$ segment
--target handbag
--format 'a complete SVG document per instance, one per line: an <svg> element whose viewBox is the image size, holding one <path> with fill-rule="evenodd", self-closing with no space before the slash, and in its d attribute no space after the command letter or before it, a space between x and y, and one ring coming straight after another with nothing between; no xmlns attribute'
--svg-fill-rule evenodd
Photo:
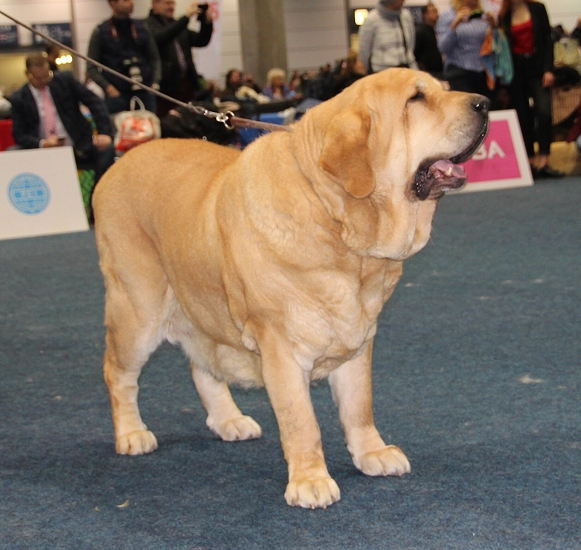
<svg viewBox="0 0 581 550"><path fill-rule="evenodd" d="M161 133L160 120L155 114L145 109L143 102L138 97L133 96L130 101L130 110L117 113L114 117L114 122L116 129L114 144L117 154L121 155L136 146L160 137Z"/></svg>
<svg viewBox="0 0 581 550"><path fill-rule="evenodd" d="M480 52L486 75L488 88L493 91L497 84L508 86L512 81L514 73L514 69L509 41L502 29L491 29L489 26Z"/></svg>

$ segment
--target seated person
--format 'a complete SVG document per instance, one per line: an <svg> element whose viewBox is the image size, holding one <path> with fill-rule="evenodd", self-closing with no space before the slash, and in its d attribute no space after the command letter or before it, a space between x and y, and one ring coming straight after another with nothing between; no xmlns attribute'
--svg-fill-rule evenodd
<svg viewBox="0 0 581 550"><path fill-rule="evenodd" d="M243 78L241 71L234 69L230 69L227 73L225 79L225 87L219 94L219 98L224 101L236 101L236 92L244 85Z"/></svg>
<svg viewBox="0 0 581 550"><path fill-rule="evenodd" d="M95 169L95 183L113 162L115 154L113 143L114 130L105 102L76 80L71 72L64 71L54 74L50 70L48 60L41 54L33 54L26 59L26 75L29 82L10 96L13 124L12 133L18 147L25 149L57 147L67 145L73 146L77 166L81 169ZM92 125L81 112L79 103L83 104L91 111L97 131L94 135Z"/></svg>
<svg viewBox="0 0 581 550"><path fill-rule="evenodd" d="M241 71L234 69L230 69L227 73L225 79L225 88L219 92L218 97L221 101L225 101L238 102L239 100L252 99L261 102L267 102L271 99L262 95L262 89L255 81L251 74L244 75Z"/></svg>
<svg viewBox="0 0 581 550"><path fill-rule="evenodd" d="M54 72L58 71L59 69L57 62L57 60L60 56L60 47L53 43L49 43L46 47L45 50L47 61L48 61L50 70Z"/></svg>
<svg viewBox="0 0 581 550"><path fill-rule="evenodd" d="M267 73L267 85L263 90L263 94L273 100L277 100L290 99L296 97L296 92L292 91L285 83L285 73L282 69L274 68Z"/></svg>
<svg viewBox="0 0 581 550"><path fill-rule="evenodd" d="M352 84L352 83L366 75L367 71L365 66L358 56L357 52L350 51L347 56L339 65L337 69L334 73L332 79L329 83L330 87L330 97L336 95Z"/></svg>

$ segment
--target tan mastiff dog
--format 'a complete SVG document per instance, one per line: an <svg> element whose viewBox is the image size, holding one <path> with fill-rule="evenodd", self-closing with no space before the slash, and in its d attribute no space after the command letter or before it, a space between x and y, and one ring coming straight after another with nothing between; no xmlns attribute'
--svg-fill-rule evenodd
<svg viewBox="0 0 581 550"><path fill-rule="evenodd" d="M400 279L403 261L423 248L430 237L433 216L443 191L464 185L465 173L456 163L464 161L480 146L488 127L488 101L480 96L449 91L426 73L405 69L391 69L359 80L342 93L307 112L290 132L274 132L257 140L242 152L199 140L157 140L131 150L104 175L94 194L97 240L106 288L106 345L104 372L111 398L117 453L138 455L156 450L157 440L142 420L138 408L138 376L149 355L165 340L181 345L191 362L193 380L208 414L207 426L225 441L260 438L261 428L252 418L243 415L232 399L228 384L265 385L279 425L282 445L289 470L286 502L303 507L326 507L341 498L339 488L328 472L322 450L321 436L309 394L310 380L328 377L353 462L365 475L401 475L410 471L408 460L398 447L385 444L375 427L372 410L371 357L378 315Z"/></svg>

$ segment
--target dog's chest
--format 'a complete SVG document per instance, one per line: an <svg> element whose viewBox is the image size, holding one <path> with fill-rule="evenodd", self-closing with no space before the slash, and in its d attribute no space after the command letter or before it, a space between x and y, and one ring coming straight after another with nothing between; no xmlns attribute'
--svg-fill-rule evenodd
<svg viewBox="0 0 581 550"><path fill-rule="evenodd" d="M296 334L300 354L313 364L313 377L324 377L332 370L344 362L358 355L375 335L378 317L385 302L393 291L401 274L401 265L391 266L383 262L372 262L373 266L365 265L359 277L347 277L345 274L330 276L316 300L296 305L288 309L289 321Z"/></svg>

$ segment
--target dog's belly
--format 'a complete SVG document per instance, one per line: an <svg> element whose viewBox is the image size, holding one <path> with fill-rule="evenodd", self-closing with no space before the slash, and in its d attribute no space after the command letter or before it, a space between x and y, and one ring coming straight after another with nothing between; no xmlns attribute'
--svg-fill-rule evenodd
<svg viewBox="0 0 581 550"><path fill-rule="evenodd" d="M246 349L240 340L240 333L233 324L225 331L217 331L214 322L208 322L209 317L204 315L204 308L203 303L199 303L196 309L196 315L186 314L172 291L169 292L168 307L169 314L164 326L164 336L169 342L180 345L194 366L212 374L215 378L225 381L229 384L236 384L245 387L258 387L263 385L259 354Z"/></svg>
<svg viewBox="0 0 581 550"><path fill-rule="evenodd" d="M264 385L260 352L261 341L249 327L250 323L242 324L229 317L226 302L221 309L224 314L216 317L216 303L208 304L204 295L188 295L181 305L172 290L168 309L170 313L165 324L165 337L171 342L181 346L196 368L201 368L220 380L244 387L259 387ZM287 343L291 342L291 353L304 371L309 372L312 380L328 377L329 373L351 359L359 355L374 336L376 331L376 319L368 316L357 300L352 300L350 312L343 311L340 315L321 306L310 308L289 303L284 309L284 333L279 336ZM269 319L262 319L261 324L269 324Z"/></svg>

